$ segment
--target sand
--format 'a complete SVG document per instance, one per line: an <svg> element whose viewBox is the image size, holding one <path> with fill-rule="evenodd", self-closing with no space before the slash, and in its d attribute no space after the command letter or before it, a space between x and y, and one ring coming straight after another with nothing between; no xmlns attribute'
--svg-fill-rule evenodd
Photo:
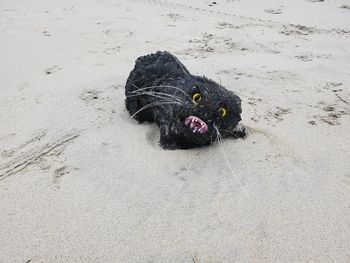
<svg viewBox="0 0 350 263"><path fill-rule="evenodd" d="M348 1L256 1L201 1L125 0L25 1L1 0L0 5L0 226L0 262L201 262L350 262L350 13ZM167 50L175 54L193 74L205 75L239 94L242 99L243 124L249 128L246 140L226 140L223 149L233 169L232 173L220 147L216 146L190 150L165 151L158 146L159 128L151 124L138 124L128 116L124 106L124 85L137 57L159 50Z"/></svg>

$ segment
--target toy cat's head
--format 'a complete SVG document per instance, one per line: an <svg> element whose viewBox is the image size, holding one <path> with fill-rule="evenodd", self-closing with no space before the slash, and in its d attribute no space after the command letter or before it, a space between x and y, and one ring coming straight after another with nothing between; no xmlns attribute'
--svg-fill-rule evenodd
<svg viewBox="0 0 350 263"><path fill-rule="evenodd" d="M168 119L170 128L177 134L181 134L184 143L193 144L199 146L209 144L216 140L217 136L228 137L232 136L236 138L245 136L245 132L243 128L238 128L238 125L241 120L241 99L232 92L215 82L204 77L200 77L191 75L187 75L185 78L177 82L175 86L163 87L162 91L174 95L172 99L179 102L172 105L166 105L163 112L165 121Z"/></svg>

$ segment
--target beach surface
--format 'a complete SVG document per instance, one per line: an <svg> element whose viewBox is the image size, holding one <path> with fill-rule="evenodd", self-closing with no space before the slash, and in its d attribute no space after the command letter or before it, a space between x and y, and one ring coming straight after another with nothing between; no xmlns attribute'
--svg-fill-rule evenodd
<svg viewBox="0 0 350 263"><path fill-rule="evenodd" d="M85 0L39 1L0 0L0 263L75 262L186 262L190 263L229 262L350 262L350 2L343 0L326 1L298 0L293 1L223 0L212 1L178 0ZM206 76L237 93L242 99L242 124L248 128L247 139L226 140L222 148L217 145L198 149L169 151L159 148L159 128L153 124L139 124L128 116L124 103L124 85L137 57L164 49L176 55L192 74Z"/></svg>

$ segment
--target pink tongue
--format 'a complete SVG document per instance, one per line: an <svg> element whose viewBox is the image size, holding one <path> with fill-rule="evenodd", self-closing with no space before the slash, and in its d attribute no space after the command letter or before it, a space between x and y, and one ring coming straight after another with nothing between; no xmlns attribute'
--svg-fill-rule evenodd
<svg viewBox="0 0 350 263"><path fill-rule="evenodd" d="M199 118L195 116L190 116L185 119L185 125L190 126L190 129L195 133L200 133L202 134L207 132L208 131L208 127L206 123Z"/></svg>

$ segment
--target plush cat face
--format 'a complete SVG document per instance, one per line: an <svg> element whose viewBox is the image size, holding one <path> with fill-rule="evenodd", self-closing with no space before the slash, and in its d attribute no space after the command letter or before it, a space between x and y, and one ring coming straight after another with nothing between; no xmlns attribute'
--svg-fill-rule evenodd
<svg viewBox="0 0 350 263"><path fill-rule="evenodd" d="M186 103L181 103L170 106L171 110L164 110L165 118L171 120L176 119L176 124L171 126L172 131L183 136L186 141L199 145L208 144L216 140L218 131L224 137L234 136L237 137L244 137L244 130L238 131L237 126L241 119L241 100L237 95L211 80L204 77L189 75L175 85L180 90L175 90L169 87L168 90L183 102Z"/></svg>

